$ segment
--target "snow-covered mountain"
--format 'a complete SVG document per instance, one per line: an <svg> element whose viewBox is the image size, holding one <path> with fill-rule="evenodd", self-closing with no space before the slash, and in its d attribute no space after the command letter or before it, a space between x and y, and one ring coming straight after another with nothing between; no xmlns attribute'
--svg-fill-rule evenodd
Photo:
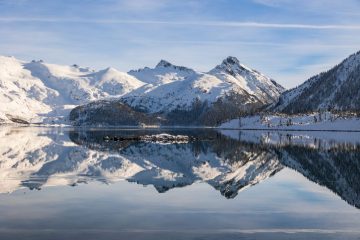
<svg viewBox="0 0 360 240"><path fill-rule="evenodd" d="M149 84L127 94L122 99L131 106L153 113L162 112L169 112L173 110L189 110L195 101L207 102L211 104L232 95L240 95L243 99L242 104L246 104L250 103L263 105L275 102L284 89L274 81L267 77L243 65L234 57L228 57L219 65L207 73L198 72L188 68L173 65L163 60L153 69L147 68L128 72L144 82L148 82Z"/></svg>
<svg viewBox="0 0 360 240"><path fill-rule="evenodd" d="M311 78L299 86L283 93L280 98L278 103L274 105L274 110L286 113L306 113L321 110L360 111L360 52L357 53L350 56L342 62L330 70L319 74Z"/></svg>
<svg viewBox="0 0 360 240"><path fill-rule="evenodd" d="M72 123L76 125L116 125L120 124L133 125L144 123L168 125L203 125L214 126L224 122L265 108L284 113L307 113L319 110L359 111L360 107L360 52L354 54L332 69L313 77L298 87L287 91L273 80L239 62L235 57L228 57L220 64L208 72L201 72L188 68L174 65L162 59L154 68L145 68L124 73L112 68L97 71L75 65L67 66L45 63L41 61L24 62L12 57L0 56L0 123L39 123L44 124L63 123ZM69 122L69 112L76 107L71 115L71 122ZM124 121L118 121L119 116L126 116Z"/></svg>
<svg viewBox="0 0 360 240"><path fill-rule="evenodd" d="M173 124L177 123L184 124L200 123L213 125L238 114L253 111L276 101L283 89L271 79L240 64L236 58L230 57L208 73L204 73L180 66L176 66L162 59L154 68L145 68L124 73L110 67L106 69L98 71L76 65L68 66L51 64L40 61L25 62L11 57L0 56L0 123L39 123L43 124L62 123L67 123L70 110L77 106L86 105L80 109L88 112L86 107L98 109L108 103L113 107L114 101L119 105L130 105L131 111L154 115L164 120L160 123ZM86 117L76 114L82 120L87 121ZM96 104L85 105L94 100ZM111 113L107 123L111 124ZM97 105L96 100L101 100ZM117 109L111 108L112 112ZM211 115L213 120L209 121Z"/></svg>
<svg viewBox="0 0 360 240"><path fill-rule="evenodd" d="M228 119L244 114L255 111L261 108L277 101L284 88L269 78L243 65L235 57L228 57L219 65L207 73L197 71L181 66L176 66L166 61L162 60L157 64L155 68L146 68L128 72L146 84L124 95L118 100L116 104L125 103L134 109L132 110L143 112L157 117L162 120L158 124L171 125L215 125ZM82 114L77 114L78 119L73 119L76 124L102 124L117 125L113 118L100 122ZM90 105L81 107L87 112L85 113L94 116L99 109Z"/></svg>
<svg viewBox="0 0 360 240"><path fill-rule="evenodd" d="M120 72L113 68L109 68L99 71L95 71L88 68L83 68L76 65L71 66L67 66L44 63L43 61L24 62L12 57L0 56L0 122L15 122L48 123L64 123L66 120L71 109L76 106L92 101L104 98L113 97L119 97L145 84L134 77L126 73Z"/></svg>
<svg viewBox="0 0 360 240"><path fill-rule="evenodd" d="M244 65L240 63L238 59L234 57L228 57L219 65L213 69L208 73L226 82L232 83L240 87L250 94L256 96L257 99L266 104L276 102L278 99L280 94L286 90L280 85L273 80L255 70L251 69Z"/></svg>
<svg viewBox="0 0 360 240"><path fill-rule="evenodd" d="M183 81L196 74L196 71L185 67L174 65L162 59L156 66L155 68L150 68L146 67L138 70L132 70L128 72L132 76L136 77L147 84L123 96L122 101L137 109L141 109L147 112L154 113L164 111L164 107L168 110L176 108L175 104L187 104L186 100L192 101L191 96L186 99L182 98L185 94L181 92L183 86L190 85L187 87L191 87L189 81Z"/></svg>
<svg viewBox="0 0 360 240"><path fill-rule="evenodd" d="M195 72L194 70L181 66L177 66L172 64L165 60L162 60L153 68L146 67L141 69L128 71L128 74L133 76L142 81L153 86L160 85L168 83L179 80L183 80L190 75L194 74Z"/></svg>

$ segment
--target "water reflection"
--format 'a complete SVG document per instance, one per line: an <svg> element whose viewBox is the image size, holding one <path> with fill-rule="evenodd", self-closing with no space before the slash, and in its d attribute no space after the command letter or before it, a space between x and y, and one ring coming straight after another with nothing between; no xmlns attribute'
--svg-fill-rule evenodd
<svg viewBox="0 0 360 240"><path fill-rule="evenodd" d="M294 169L311 181L326 187L350 204L358 208L360 207L360 155L359 133L277 132L247 132L204 130L114 130L91 130L27 129L3 128L0 148L0 192L11 192L24 187L31 189L40 189L44 187L66 185L75 186L79 184L94 181L113 183L124 179L138 184L154 186L160 194L172 189L187 186L197 182L207 183L227 198L235 198L240 191L262 182L286 168ZM186 141L170 140L163 141L141 140L144 135L153 136L164 133L174 136L178 135L191 136Z"/></svg>

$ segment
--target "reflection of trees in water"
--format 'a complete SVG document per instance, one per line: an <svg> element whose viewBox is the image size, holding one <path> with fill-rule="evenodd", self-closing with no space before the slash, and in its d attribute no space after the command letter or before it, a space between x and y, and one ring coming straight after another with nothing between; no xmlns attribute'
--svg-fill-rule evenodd
<svg viewBox="0 0 360 240"><path fill-rule="evenodd" d="M207 131L194 131L176 132L179 134L189 134L197 137L199 140L182 146L191 149L194 157L194 161L202 154L206 155L213 154L222 162L232 166L233 172L237 168L243 167L250 162L254 161L258 162L263 161L257 169L263 169L262 175L266 169L266 163L273 160L279 161L279 165L267 175L272 176L282 168L281 165L289 167L299 172L310 180L328 188L352 205L360 207L360 146L356 144L347 142L338 142L335 140L325 140L318 138L314 138L310 139L305 136L297 135L286 133L279 133L277 137L277 141L268 144L266 140L270 137L270 133L264 134L257 143L246 140L246 136L239 135L241 140L237 140L226 137L214 131L209 130ZM105 150L110 151L135 145L138 143L104 143L101 137L103 133L95 133L95 139L80 140L72 138L77 143L84 144L97 150ZM223 195L227 197L235 197L238 191L246 186L233 178L222 181L222 185L216 184L212 184L215 188L220 190ZM142 131L137 134L144 134ZM91 141L97 142L95 145Z"/></svg>
<svg viewBox="0 0 360 240"><path fill-rule="evenodd" d="M110 182L120 178L146 185L152 185L160 192L164 192L170 189L189 185L197 181L202 181L206 182L222 193L226 198L234 198L240 190L258 183L274 175L285 166L295 169L310 180L328 188L350 204L360 208L360 145L333 140L328 141L318 138L312 138L286 133L266 133L256 140L244 134L239 135L240 140L232 139L212 130L194 129L184 130L180 129L170 130L159 129L155 130L118 131L111 129L105 131L93 131L79 130L69 131L69 138L78 145L58 145L50 140L38 150L29 149L27 163L35 160L36 152L43 152L43 163L38 156L36 162L40 167L35 169L30 176L26 174L20 185L33 189L39 189L53 176L70 175L75 178L69 185L91 180ZM192 137L188 143L172 143L162 144L149 141L126 140L118 141L106 140L105 136L124 136L130 139L134 137L160 133L166 133L174 135L187 135ZM25 165L23 159L12 159L12 168L21 174ZM142 170L128 176L126 172L129 165L137 167ZM276 140L268 141L276 134Z"/></svg>
<svg viewBox="0 0 360 240"><path fill-rule="evenodd" d="M103 151L107 153L117 153L131 160L136 156L135 159L141 158L167 170L176 171L180 169L180 173L189 177L185 180L181 180L192 183L196 181L206 181L221 192L225 196L229 198L235 197L240 189L253 185L273 175L283 168L276 159L276 155L267 151L265 146L259 147L258 144L242 142L229 138L213 130L178 130L176 131L165 131L166 133L176 135L189 135L193 140L187 143L175 143L163 145L151 142L135 141L123 141L124 143L103 141L104 135L113 138L122 134L122 132L102 133L97 132L84 134L80 133L70 134L72 140L78 144L82 144L96 151ZM207 167L210 175L215 169L221 173L211 178L202 178L194 173L195 169L206 169ZM136 136L144 134L148 135L157 133L156 131L134 132ZM155 184L156 189L171 189L167 186L156 186ZM176 187L185 185L180 181L175 186ZM172 166L167 165L168 161L172 161ZM243 172L235 173L242 167Z"/></svg>
<svg viewBox="0 0 360 240"><path fill-rule="evenodd" d="M335 148L335 144L329 149L305 148L307 147L294 146L290 145L281 147L278 151L282 164L296 170L312 181L328 188L352 205L360 208L360 146L349 144L337 144Z"/></svg>

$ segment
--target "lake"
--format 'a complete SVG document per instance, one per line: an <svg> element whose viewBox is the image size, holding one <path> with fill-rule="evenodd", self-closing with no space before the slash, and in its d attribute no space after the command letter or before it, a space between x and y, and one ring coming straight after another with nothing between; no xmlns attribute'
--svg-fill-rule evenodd
<svg viewBox="0 0 360 240"><path fill-rule="evenodd" d="M19 128L1 127L0 132L0 239L76 239L80 240L105 239L360 239L360 132L306 132L246 131L203 129L97 129L47 128Z"/></svg>

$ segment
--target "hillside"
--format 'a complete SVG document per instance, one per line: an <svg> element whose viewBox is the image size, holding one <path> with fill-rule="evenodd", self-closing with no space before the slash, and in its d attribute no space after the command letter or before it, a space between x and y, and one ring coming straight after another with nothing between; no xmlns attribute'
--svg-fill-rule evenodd
<svg viewBox="0 0 360 240"><path fill-rule="evenodd" d="M214 126L226 120L231 119L240 115L247 114L257 111L266 106L277 101L284 88L271 79L258 72L247 67L242 64L234 57L228 57L219 65L207 73L197 71L181 66L174 65L166 61L162 60L153 68L145 68L134 71L130 71L128 75L133 75L146 84L124 95L116 101L124 103L133 108L133 110L156 116L161 119L161 124L166 125L201 125ZM84 108L88 114L95 116L100 109L87 104ZM91 125L98 125L100 121L88 117L79 115L78 118L89 119L85 124ZM111 113L108 121L101 121L101 124L114 125L118 123L112 120ZM72 120L78 122L76 118Z"/></svg>
<svg viewBox="0 0 360 240"><path fill-rule="evenodd" d="M119 97L145 84L134 77L125 73L120 72L113 68L97 71L87 68L80 67L76 65L68 66L44 63L43 61L24 62L12 57L8 57L0 56L0 122L7 123L12 122L47 123L66 123L68 118L68 114L73 107L87 103L99 99L113 97Z"/></svg>
<svg viewBox="0 0 360 240"><path fill-rule="evenodd" d="M352 111L360 112L360 52L352 55L333 68L326 72L321 73L311 78L299 86L283 93L280 97L278 103L274 105L273 110L289 114L296 113L305 113L323 110Z"/></svg>

